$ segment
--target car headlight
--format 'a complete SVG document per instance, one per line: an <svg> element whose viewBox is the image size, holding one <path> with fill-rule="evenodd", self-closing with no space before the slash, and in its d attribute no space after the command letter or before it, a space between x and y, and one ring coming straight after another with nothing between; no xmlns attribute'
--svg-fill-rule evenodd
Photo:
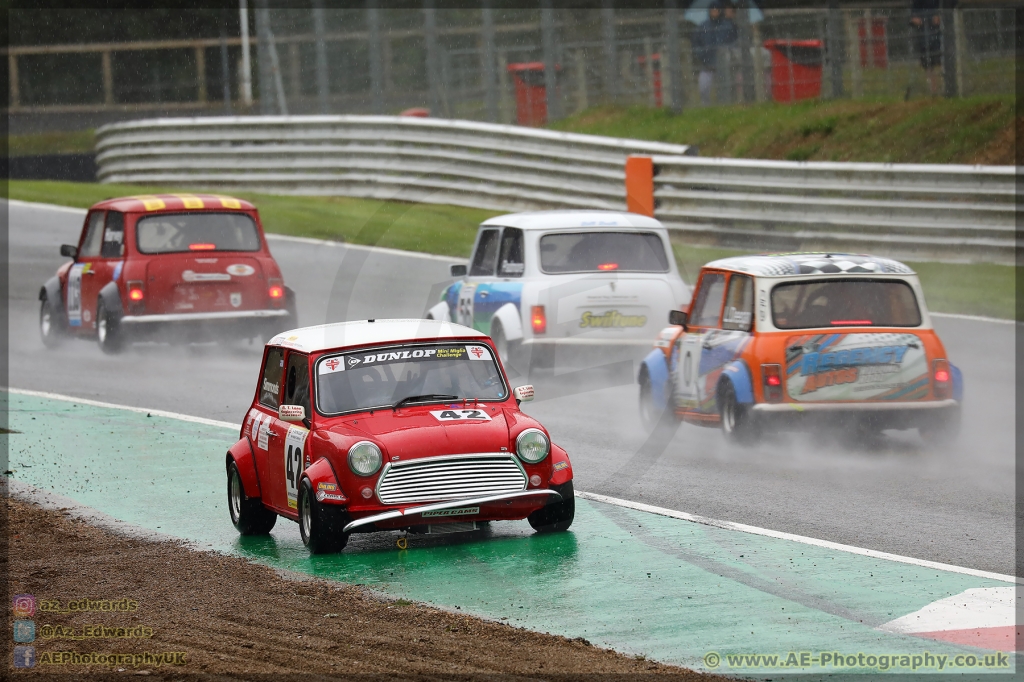
<svg viewBox="0 0 1024 682"><path fill-rule="evenodd" d="M350 469L357 475L366 476L372 475L378 471L382 463L382 454L380 448L372 442L366 441L362 441L353 446L348 453L348 461Z"/></svg>
<svg viewBox="0 0 1024 682"><path fill-rule="evenodd" d="M550 444L547 436L541 431L537 429L527 429L517 436L516 447L516 451L519 457L524 461L528 463L535 464L541 461L548 455L550 448Z"/></svg>

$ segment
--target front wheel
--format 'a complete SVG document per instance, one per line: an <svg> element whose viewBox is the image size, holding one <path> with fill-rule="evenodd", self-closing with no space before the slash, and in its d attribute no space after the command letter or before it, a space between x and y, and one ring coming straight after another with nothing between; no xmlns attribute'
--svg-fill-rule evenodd
<svg viewBox="0 0 1024 682"><path fill-rule="evenodd" d="M227 491L230 517L233 524L241 535L265 535L270 533L276 523L277 514L267 509L259 498L250 498L246 497L237 466L233 461L228 465L227 478Z"/></svg>
<svg viewBox="0 0 1024 682"><path fill-rule="evenodd" d="M340 552L346 545L349 536L341 531L348 521L348 516L341 509L323 504L316 500L311 484L308 479L303 479L300 485L298 496L299 519L300 533L303 543L312 554L324 554Z"/></svg>
<svg viewBox="0 0 1024 682"><path fill-rule="evenodd" d="M122 351L125 343L124 332L120 325L120 321L115 317L112 311L107 311L105 303L101 300L97 302L96 315L97 341L100 348L105 354L115 354Z"/></svg>
<svg viewBox="0 0 1024 682"><path fill-rule="evenodd" d="M666 406L657 405L653 395L653 389L650 378L645 367L642 371L639 380L639 411L642 425L648 433L658 432L671 435L678 427L678 421L670 409ZM666 385L665 390L670 389Z"/></svg>
<svg viewBox="0 0 1024 682"><path fill-rule="evenodd" d="M733 386L730 381L723 381L718 392L718 403L721 427L724 436L731 442L747 445L755 441L759 434L759 429L749 405L739 403Z"/></svg>
<svg viewBox="0 0 1024 682"><path fill-rule="evenodd" d="M63 336L63 329L61 324L60 311L56 309L46 297L41 302L39 320L39 327L41 340L46 348L54 348L60 344Z"/></svg>
<svg viewBox="0 0 1024 682"><path fill-rule="evenodd" d="M539 532L554 532L567 530L571 525L574 519L575 505L573 482L569 480L567 483L551 488L561 495L562 499L557 502L551 503L530 514L527 519L533 529Z"/></svg>

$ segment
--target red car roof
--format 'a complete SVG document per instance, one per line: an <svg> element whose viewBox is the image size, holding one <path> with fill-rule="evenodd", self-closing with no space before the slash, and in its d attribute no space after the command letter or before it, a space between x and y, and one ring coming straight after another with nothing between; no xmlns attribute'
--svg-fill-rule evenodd
<svg viewBox="0 0 1024 682"><path fill-rule="evenodd" d="M180 193L182 194L166 194L140 195L108 199L95 204L92 209L106 209L127 212L164 212L190 210L255 210L254 206L246 201L225 195Z"/></svg>

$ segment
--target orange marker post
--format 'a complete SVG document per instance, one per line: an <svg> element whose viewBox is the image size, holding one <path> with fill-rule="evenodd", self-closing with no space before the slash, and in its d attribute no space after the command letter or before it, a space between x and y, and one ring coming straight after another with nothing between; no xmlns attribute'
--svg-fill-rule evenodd
<svg viewBox="0 0 1024 682"><path fill-rule="evenodd" d="M652 158L648 156L628 156L625 165L625 185L627 210L634 213L654 217L655 204L654 199L654 171Z"/></svg>

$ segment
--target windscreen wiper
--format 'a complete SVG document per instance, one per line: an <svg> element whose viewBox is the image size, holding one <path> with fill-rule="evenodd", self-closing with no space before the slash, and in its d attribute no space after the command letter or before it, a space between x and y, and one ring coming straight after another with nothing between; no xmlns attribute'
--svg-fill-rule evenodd
<svg viewBox="0 0 1024 682"><path fill-rule="evenodd" d="M425 394L421 395L408 396L399 401L393 406L393 410L396 410L400 407L408 403L419 402L441 402L453 400L459 400L459 397L455 395L445 394Z"/></svg>

